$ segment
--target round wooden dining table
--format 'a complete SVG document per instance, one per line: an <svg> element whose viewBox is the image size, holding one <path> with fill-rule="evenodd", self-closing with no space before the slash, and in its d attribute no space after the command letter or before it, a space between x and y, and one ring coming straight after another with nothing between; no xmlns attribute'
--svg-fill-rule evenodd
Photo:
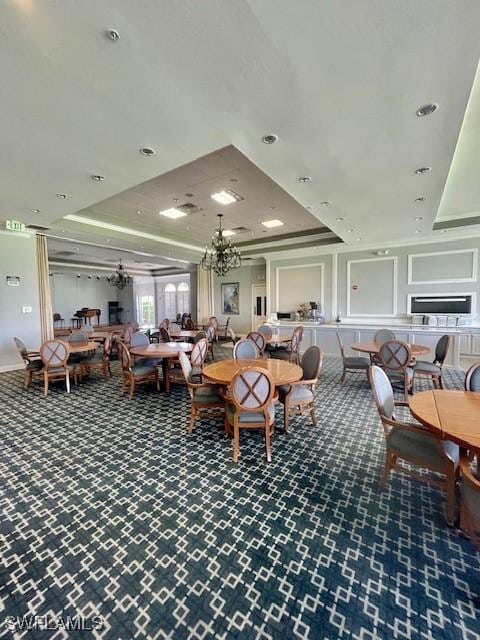
<svg viewBox="0 0 480 640"><path fill-rule="evenodd" d="M95 351L97 347L97 343L93 341L90 341L86 343L67 343L70 353L84 353L90 351Z"/></svg>
<svg viewBox="0 0 480 640"><path fill-rule="evenodd" d="M350 348L357 351L372 354L378 354L381 346L374 341L366 341L352 344ZM430 352L430 348L426 346L414 344L409 344L410 349L413 357L424 355Z"/></svg>
<svg viewBox="0 0 480 640"><path fill-rule="evenodd" d="M197 335L198 331L192 330L181 330L179 331L174 331L170 332L170 337L172 338L193 339Z"/></svg>
<svg viewBox="0 0 480 640"><path fill-rule="evenodd" d="M203 372L204 377L216 383L226 385L230 384L236 373L244 367L255 366L268 370L272 377L275 386L286 385L297 381L301 379L303 374L302 368L295 364L285 361L273 359L260 358L258 359L238 359L224 360L210 364L204 367Z"/></svg>
<svg viewBox="0 0 480 640"><path fill-rule="evenodd" d="M436 389L417 393L409 399L409 407L412 414L420 423L433 430L438 431L443 439L452 441L469 450L480 450L480 393L467 391L445 390Z"/></svg>
<svg viewBox="0 0 480 640"><path fill-rule="evenodd" d="M143 346L133 347L129 350L131 354L138 357L157 359L163 358L163 371L164 389L167 394L170 390L170 385L168 373L168 369L170 365L170 360L173 359L178 358L180 352L184 352L188 353L192 350L193 346L191 343L181 342L164 342L160 343L154 343Z"/></svg>

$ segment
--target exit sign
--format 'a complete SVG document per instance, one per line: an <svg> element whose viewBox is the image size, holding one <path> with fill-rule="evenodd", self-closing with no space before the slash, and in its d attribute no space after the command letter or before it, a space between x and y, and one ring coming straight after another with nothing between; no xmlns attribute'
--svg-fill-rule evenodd
<svg viewBox="0 0 480 640"><path fill-rule="evenodd" d="M25 231L25 224L21 222L14 220L6 220L6 229L8 230L15 231L19 232L18 231L22 232Z"/></svg>

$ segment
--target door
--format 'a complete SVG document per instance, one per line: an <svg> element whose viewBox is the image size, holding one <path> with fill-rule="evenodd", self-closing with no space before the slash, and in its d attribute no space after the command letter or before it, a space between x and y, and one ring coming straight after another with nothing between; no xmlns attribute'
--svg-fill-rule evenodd
<svg viewBox="0 0 480 640"><path fill-rule="evenodd" d="M265 322L266 318L266 285L252 285L252 330L256 330L259 326Z"/></svg>

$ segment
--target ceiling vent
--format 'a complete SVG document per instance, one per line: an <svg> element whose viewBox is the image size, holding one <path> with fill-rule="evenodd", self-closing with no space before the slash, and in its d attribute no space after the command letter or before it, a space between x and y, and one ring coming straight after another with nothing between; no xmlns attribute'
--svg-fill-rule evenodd
<svg viewBox="0 0 480 640"><path fill-rule="evenodd" d="M36 225L30 224L32 225L27 225L26 228L31 229L37 231L45 231L49 230L49 228L37 225Z"/></svg>
<svg viewBox="0 0 480 640"><path fill-rule="evenodd" d="M175 209L182 212L186 214L190 214L197 213L203 210L198 206L191 202L187 202L179 206L175 206Z"/></svg>

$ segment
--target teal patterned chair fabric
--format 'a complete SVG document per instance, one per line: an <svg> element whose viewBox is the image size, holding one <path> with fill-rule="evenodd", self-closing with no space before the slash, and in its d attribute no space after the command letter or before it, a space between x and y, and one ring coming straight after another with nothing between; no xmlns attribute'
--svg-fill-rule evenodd
<svg viewBox="0 0 480 640"><path fill-rule="evenodd" d="M382 486L387 485L391 470L397 470L419 479L441 487L447 494L446 516L448 523L453 524L455 517L455 483L459 476L459 446L450 441L440 439L442 435L428 430L417 423L400 421L394 413L398 407L408 408L408 402L395 401L393 391L390 380L384 370L377 366L371 366L369 374L373 395L384 430L386 445L386 456L384 469L381 481ZM397 463L400 459L412 465L445 476L440 480L433 476L426 476Z"/></svg>
<svg viewBox="0 0 480 640"><path fill-rule="evenodd" d="M289 385L283 385L278 388L280 402L284 405L284 430L288 433L289 419L290 415L310 413L312 424L316 426L316 420L314 404L314 389L319 377L322 366L322 354L319 346L311 346L305 352L301 361L301 366L303 371L302 380Z"/></svg>
<svg viewBox="0 0 480 640"><path fill-rule="evenodd" d="M433 362L423 361L417 361L414 368L415 372L415 375L430 377L434 385L443 388L442 373L442 368L450 346L451 340L451 336L447 335L443 335L437 342L435 350L435 356Z"/></svg>
<svg viewBox="0 0 480 640"><path fill-rule="evenodd" d="M365 357L350 356L346 356L342 339L338 330L336 333L343 365L343 370L340 382L344 382L347 372L366 372L367 374L371 363L369 358Z"/></svg>
<svg viewBox="0 0 480 640"><path fill-rule="evenodd" d="M224 410L225 402L219 386L196 381L194 376L192 364L184 352L179 352L179 359L184 378L188 389L191 401L191 414L187 432L191 433L195 426L196 419L203 417L203 412L208 410L215 409ZM212 417L212 412L204 417ZM224 415L222 410L221 416Z"/></svg>
<svg viewBox="0 0 480 640"><path fill-rule="evenodd" d="M257 346L253 341L246 339L242 339L235 343L233 350L233 359L256 359L260 357L260 353Z"/></svg>
<svg viewBox="0 0 480 640"><path fill-rule="evenodd" d="M470 367L466 374L465 381L465 390L475 392L480 392L480 363L476 363Z"/></svg>

